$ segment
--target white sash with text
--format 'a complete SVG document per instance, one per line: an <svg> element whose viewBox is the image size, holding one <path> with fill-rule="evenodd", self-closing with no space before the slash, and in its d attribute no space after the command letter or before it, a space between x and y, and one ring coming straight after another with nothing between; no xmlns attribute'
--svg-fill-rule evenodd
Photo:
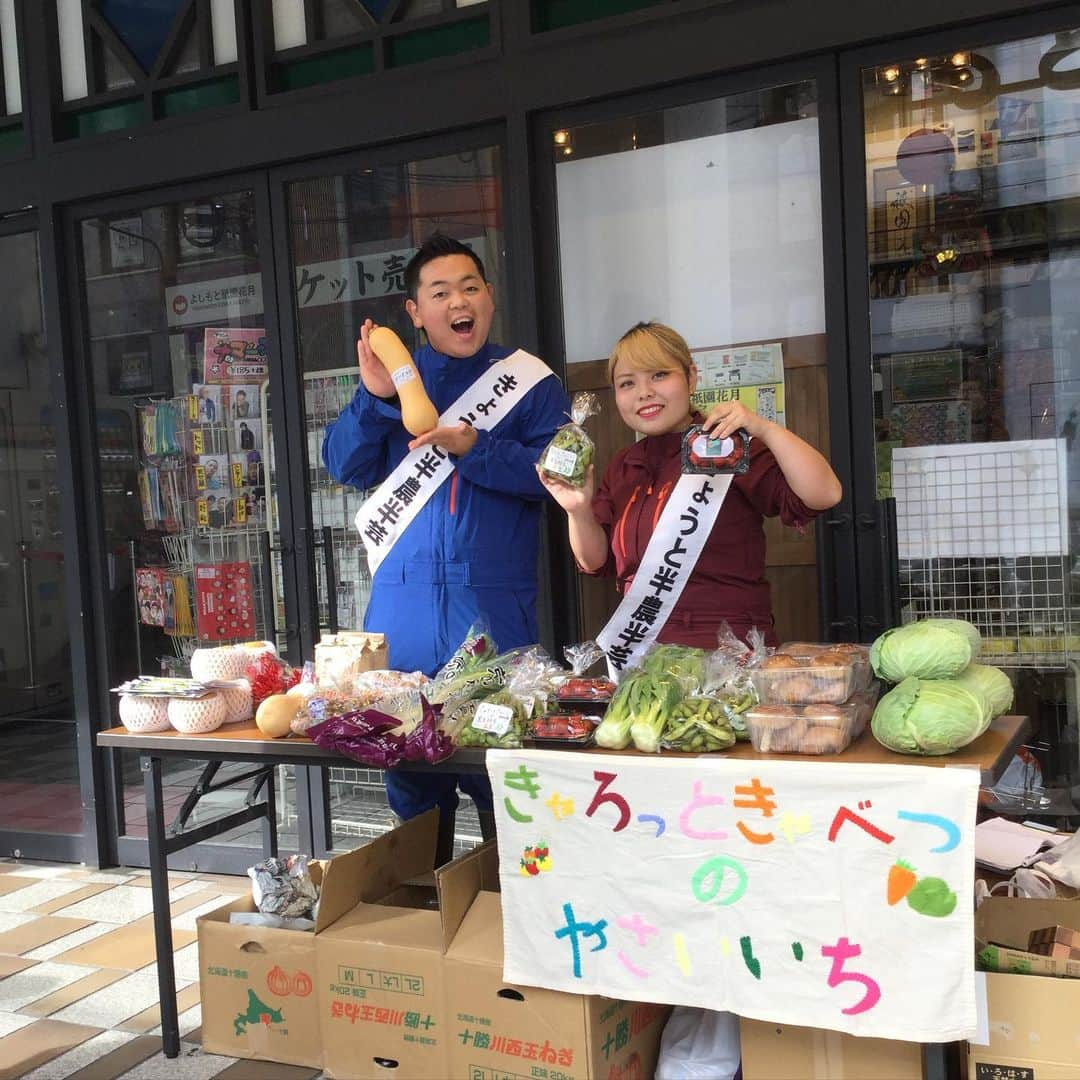
<svg viewBox="0 0 1080 1080"><path fill-rule="evenodd" d="M611 677L616 681L624 669L634 666L655 641L677 603L710 536L718 514L732 482L733 475L698 475L682 475L668 499L629 588L619 606L596 640L607 656Z"/></svg>
<svg viewBox="0 0 1080 1080"><path fill-rule="evenodd" d="M426 445L408 453L390 475L365 501L357 513L355 523L366 548L369 570L373 575L390 550L435 492L452 474L454 467L445 449ZM448 426L464 421L481 430L490 430L516 406L534 386L554 373L538 358L518 349L509 356L491 365L439 418L439 426Z"/></svg>

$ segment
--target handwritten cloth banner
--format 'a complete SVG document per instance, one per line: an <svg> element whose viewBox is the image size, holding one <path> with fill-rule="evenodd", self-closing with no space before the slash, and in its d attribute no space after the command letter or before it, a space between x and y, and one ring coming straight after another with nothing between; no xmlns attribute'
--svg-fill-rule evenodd
<svg viewBox="0 0 1080 1080"><path fill-rule="evenodd" d="M976 1031L973 938L974 831L979 773L967 768L590 754L527 750L493 750L486 757L495 795L503 902L506 981L564 991L731 1011L747 1017L893 1039L934 1042L964 1039Z"/></svg>

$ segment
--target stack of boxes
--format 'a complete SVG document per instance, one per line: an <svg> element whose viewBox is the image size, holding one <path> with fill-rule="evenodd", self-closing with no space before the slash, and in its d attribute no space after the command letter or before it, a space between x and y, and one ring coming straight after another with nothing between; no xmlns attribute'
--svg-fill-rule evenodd
<svg viewBox="0 0 1080 1080"><path fill-rule="evenodd" d="M523 1076L543 1080L585 1080L592 1077L652 1075L667 1009L503 983L502 926L497 853L491 842L438 869L434 868L438 818L433 810L353 852L313 866L322 888L314 933L230 924L230 912L255 910L248 897L202 917L198 922L204 1047L210 1053L321 1068L331 1077L368 1078L395 1076L424 1080L461 1076L479 1079Z"/></svg>

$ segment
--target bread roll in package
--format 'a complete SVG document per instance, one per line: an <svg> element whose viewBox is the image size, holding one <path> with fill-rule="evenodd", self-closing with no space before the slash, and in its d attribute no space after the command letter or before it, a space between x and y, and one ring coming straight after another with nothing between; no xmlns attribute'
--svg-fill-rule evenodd
<svg viewBox="0 0 1080 1080"><path fill-rule="evenodd" d="M344 631L337 634L325 634L315 648L315 683L322 689L336 689L343 693L351 692L354 677L364 671L385 669L388 665L388 651L385 635L378 633Z"/></svg>

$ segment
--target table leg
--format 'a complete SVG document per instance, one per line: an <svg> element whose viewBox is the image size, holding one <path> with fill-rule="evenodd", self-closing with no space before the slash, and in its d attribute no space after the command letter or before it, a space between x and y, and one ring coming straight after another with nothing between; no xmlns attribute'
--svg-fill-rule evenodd
<svg viewBox="0 0 1080 1080"><path fill-rule="evenodd" d="M269 858L278 856L278 841L276 815L275 780L276 767L270 769L266 777L265 788L266 816L263 823L263 836L264 856Z"/></svg>
<svg viewBox="0 0 1080 1080"><path fill-rule="evenodd" d="M140 761L143 774L147 820L151 885L163 1048L166 1058L175 1058L179 1055L180 1045L172 938L162 780L162 759L152 755L142 755Z"/></svg>
<svg viewBox="0 0 1080 1080"><path fill-rule="evenodd" d="M435 864L436 868L444 865L453 859L454 843L456 820L456 810L439 807L439 814Z"/></svg>
<svg viewBox="0 0 1080 1080"><path fill-rule="evenodd" d="M481 836L484 841L490 840L496 838L496 831L495 816L493 808L489 810L482 810L478 809L478 813Z"/></svg>

